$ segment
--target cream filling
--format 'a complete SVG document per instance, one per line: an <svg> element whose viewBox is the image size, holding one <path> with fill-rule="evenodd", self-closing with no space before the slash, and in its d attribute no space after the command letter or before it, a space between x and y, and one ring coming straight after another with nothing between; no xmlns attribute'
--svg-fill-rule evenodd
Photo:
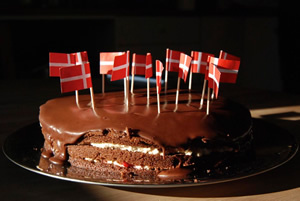
<svg viewBox="0 0 300 201"><path fill-rule="evenodd" d="M116 161L103 161L103 163L109 164L113 164L113 165L121 167L125 167L123 164ZM133 165L132 167L135 169L142 170L140 169L149 170L150 168L149 166ZM98 160L90 158L84 158L84 160L91 162L99 162Z"/></svg>
<svg viewBox="0 0 300 201"><path fill-rule="evenodd" d="M143 147L123 145L119 144L107 143L91 143L91 147L92 146L100 148L106 148L119 149L123 151L136 152L138 152L153 155L158 155L163 156L164 153L158 149L157 148L153 148L147 147L148 148ZM204 155L208 155L212 152L232 152L233 150L233 148L229 147L221 147L219 148L214 150L205 148L198 150L194 153L195 155L195 156L200 157ZM193 153L191 150L186 150L182 153L187 156L191 156Z"/></svg>
<svg viewBox="0 0 300 201"><path fill-rule="evenodd" d="M109 143L91 143L91 147L92 146L100 148L115 148L119 149L123 151L138 152L153 155L159 155L163 156L163 152L159 151L157 148L153 148L147 147L149 148L141 147L137 147L125 145Z"/></svg>

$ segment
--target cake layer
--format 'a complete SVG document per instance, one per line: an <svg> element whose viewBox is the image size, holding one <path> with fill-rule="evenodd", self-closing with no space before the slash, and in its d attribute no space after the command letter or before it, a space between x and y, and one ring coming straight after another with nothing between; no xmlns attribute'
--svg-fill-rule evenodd
<svg viewBox="0 0 300 201"><path fill-rule="evenodd" d="M85 160L93 164L101 163L114 164L121 167L132 167L136 169L141 169L139 168L148 169L165 169L174 168L179 165L181 159L180 156L174 155L166 155L165 157L158 154L155 155L151 154L147 154L140 152L122 151L124 150L119 149L103 148L99 148L91 146L85 145L68 145L69 162L74 166L74 160L80 159ZM191 165L189 162L191 157L192 156L183 156L186 165ZM97 170L97 167L93 168Z"/></svg>

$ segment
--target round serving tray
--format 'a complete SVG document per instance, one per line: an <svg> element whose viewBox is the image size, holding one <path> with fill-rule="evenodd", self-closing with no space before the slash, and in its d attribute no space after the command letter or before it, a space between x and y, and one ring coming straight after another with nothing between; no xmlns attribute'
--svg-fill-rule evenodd
<svg viewBox="0 0 300 201"><path fill-rule="evenodd" d="M7 158L19 166L33 172L58 179L76 182L109 186L122 187L162 188L178 187L182 187L211 184L231 181L256 175L273 169L284 164L292 158L296 153L298 149L297 141L294 136L285 130L275 125L257 119L253 119L254 139L254 145L255 157L245 164L245 162L239 164L235 164L234 170L225 174L215 175L212 177L207 176L203 178L198 178L191 180L186 180L178 182L164 182L164 181L152 183L148 181L140 181L132 182L110 179L98 179L88 175L94 175L95 172L85 171L85 175L68 174L69 169L68 165L60 166L55 166L41 156L41 150L44 141L39 124L35 123L22 128L11 134L7 137L3 145L3 151ZM48 168L42 168L39 166L48 166Z"/></svg>

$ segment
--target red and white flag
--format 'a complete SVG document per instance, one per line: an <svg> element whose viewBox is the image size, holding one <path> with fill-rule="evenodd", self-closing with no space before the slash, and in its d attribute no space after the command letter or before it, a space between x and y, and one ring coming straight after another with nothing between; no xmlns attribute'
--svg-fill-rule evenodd
<svg viewBox="0 0 300 201"><path fill-rule="evenodd" d="M163 69L164 69L163 66L162 62L158 60L156 60L156 80L157 90L158 88L157 93L160 94L161 88L161 80Z"/></svg>
<svg viewBox="0 0 300 201"><path fill-rule="evenodd" d="M183 52L172 50L167 49L166 52L166 70L169 71L174 72L178 72L179 70L180 54Z"/></svg>
<svg viewBox="0 0 300 201"><path fill-rule="evenodd" d="M127 52L119 56L115 56L114 60L114 64L113 64L111 80L112 81L118 80L127 77L129 74L129 51L127 51Z"/></svg>
<svg viewBox="0 0 300 201"><path fill-rule="evenodd" d="M153 74L152 63L152 57L151 53L147 53L146 58L146 65L145 74L145 78L151 78Z"/></svg>
<svg viewBox="0 0 300 201"><path fill-rule="evenodd" d="M100 63L99 61L100 71L99 69L100 74L112 74L112 70L114 63L115 56L119 56L125 53L126 52L100 52Z"/></svg>
<svg viewBox="0 0 300 201"><path fill-rule="evenodd" d="M62 93L74 91L84 89L91 88L92 86L91 76L90 69L90 65L87 61L87 63L76 65L66 68L61 68L60 71L60 75L61 91Z"/></svg>
<svg viewBox="0 0 300 201"><path fill-rule="evenodd" d="M209 64L208 79L208 87L212 89L213 89L216 98L218 97L219 85L220 81L221 73L216 66L211 63Z"/></svg>
<svg viewBox="0 0 300 201"><path fill-rule="evenodd" d="M189 56L183 53L181 53L180 60L179 70L178 77L180 77L182 80L183 78L186 83L186 80L188 73L190 65L192 58Z"/></svg>
<svg viewBox="0 0 300 201"><path fill-rule="evenodd" d="M238 57L223 51L224 50L221 50L219 55L219 59L225 59L232 60L236 60L240 61L240 58Z"/></svg>
<svg viewBox="0 0 300 201"><path fill-rule="evenodd" d="M191 54L192 59L191 64L191 72L194 73L200 73L205 74L208 69L209 66L208 57L211 56L213 57L215 55L211 54L202 52L195 51L192 51Z"/></svg>
<svg viewBox="0 0 300 201"><path fill-rule="evenodd" d="M76 55L76 65L89 62L88 58L87 51L84 51L82 52L73 53Z"/></svg>
<svg viewBox="0 0 300 201"><path fill-rule="evenodd" d="M225 83L236 83L236 81L239 69L240 64L240 60L235 60L223 59L212 57L211 56L210 61L211 63L218 67L219 70L222 74L220 81L220 82Z"/></svg>
<svg viewBox="0 0 300 201"><path fill-rule="evenodd" d="M134 53L132 57L132 75L145 75L146 63L146 55L142 55Z"/></svg>
<svg viewBox="0 0 300 201"><path fill-rule="evenodd" d="M60 68L66 67L73 66L76 64L76 58L75 53L56 53L50 52L49 55L49 76L52 77L60 77Z"/></svg>

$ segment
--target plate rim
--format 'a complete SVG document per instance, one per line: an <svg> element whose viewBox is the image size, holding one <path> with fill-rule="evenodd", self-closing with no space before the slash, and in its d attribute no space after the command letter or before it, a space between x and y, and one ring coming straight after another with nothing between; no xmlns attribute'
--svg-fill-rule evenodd
<svg viewBox="0 0 300 201"><path fill-rule="evenodd" d="M13 163L18 166L31 172L35 173L52 178L58 179L66 181L81 183L87 184L100 185L111 187L146 188L167 188L186 187L206 185L229 182L247 178L254 176L259 175L277 168L281 166L291 160L297 153L299 149L299 145L295 136L288 132L293 142L293 147L287 157L271 167L266 168L247 174L243 174L236 177L232 177L217 179L213 178L209 179L209 178L202 182L192 183L157 184L153 184L137 183L139 184L123 183L102 182L96 181L86 180L57 175L42 171L37 168L38 164L35 165L36 168L34 169L18 162L8 153L7 148L8 147L10 138L13 138L14 135L18 135L22 130L27 129L31 127L39 125L38 121L24 126L18 129L7 135L2 146L2 151L6 157ZM269 124L269 122L265 122ZM264 120L259 120L262 121ZM273 125L276 126L278 125Z"/></svg>

